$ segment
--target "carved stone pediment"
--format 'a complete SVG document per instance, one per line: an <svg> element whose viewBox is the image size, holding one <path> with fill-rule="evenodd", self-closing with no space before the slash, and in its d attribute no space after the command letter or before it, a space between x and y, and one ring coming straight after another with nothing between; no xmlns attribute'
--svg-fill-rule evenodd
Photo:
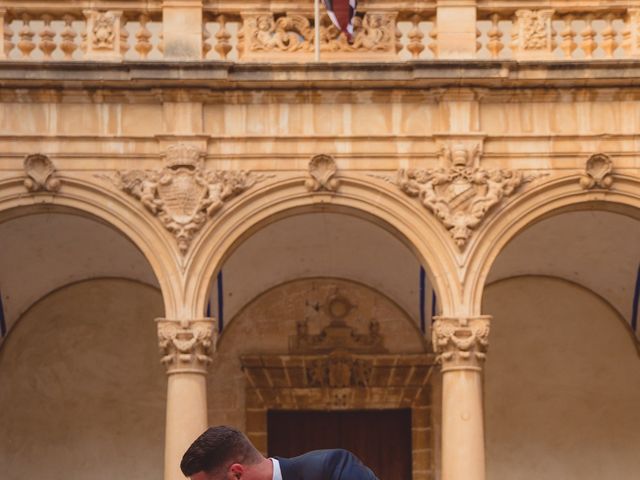
<svg viewBox="0 0 640 480"><path fill-rule="evenodd" d="M208 171L203 168L202 159L204 153L194 146L179 144L169 148L166 154L166 165L161 171L144 171L138 170L118 172L109 179L120 189L140 201L148 211L159 218L167 230L174 234L181 252L185 253L195 235L214 214L223 206L224 202L252 187L255 183L264 178L245 171Z"/></svg>

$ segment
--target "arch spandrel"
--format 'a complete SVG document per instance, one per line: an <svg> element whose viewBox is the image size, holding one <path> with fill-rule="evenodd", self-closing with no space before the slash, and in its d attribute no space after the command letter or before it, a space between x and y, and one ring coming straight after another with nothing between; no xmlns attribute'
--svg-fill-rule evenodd
<svg viewBox="0 0 640 480"><path fill-rule="evenodd" d="M211 279L226 258L240 242L267 224L289 216L307 212L327 211L345 213L361 217L376 223L396 236L409 248L429 271L443 312L452 310L460 297L458 285L455 246L442 226L418 204L371 179L344 176L340 177L340 187L337 193L310 193L305 188L305 177L297 176L262 183L234 200L209 223L194 242L186 260L186 304L192 309L189 314L193 316L201 316L204 309Z"/></svg>
<svg viewBox="0 0 640 480"><path fill-rule="evenodd" d="M601 210L614 212L640 219L640 178L629 175L615 175L615 180L610 189L584 190L580 184L581 175L571 175L542 182L534 188L524 193L490 219L484 227L477 232L477 237L470 247L465 271L463 300L470 309L470 314L475 315L482 313L482 298L487 278L496 259L508 243L521 233L539 221L564 212L580 210Z"/></svg>
<svg viewBox="0 0 640 480"><path fill-rule="evenodd" d="M40 212L54 212L58 210L77 213L102 221L128 239L142 254L148 262L160 286L164 301L165 312L168 317L177 315L181 302L181 291L175 279L181 277L177 250L171 243L171 239L156 222L155 218L147 213L141 208L134 206L116 192L82 178L63 176L58 176L62 186L54 193L45 193L30 194L24 187L24 176L7 178L0 182L0 221Z"/></svg>

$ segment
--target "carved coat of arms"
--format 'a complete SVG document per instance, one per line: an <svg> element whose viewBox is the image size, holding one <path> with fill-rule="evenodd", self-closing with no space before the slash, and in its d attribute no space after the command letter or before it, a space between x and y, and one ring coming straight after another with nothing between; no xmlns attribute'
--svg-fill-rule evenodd
<svg viewBox="0 0 640 480"><path fill-rule="evenodd" d="M165 227L176 237L181 252L186 252L194 236L214 213L222 207L225 201L253 186L259 178L249 172L241 171L205 171L202 166L202 152L194 146L179 144L169 148L166 154L166 167L160 171L143 171L139 170L119 172L112 179L116 185L125 192L138 199L149 211L160 219Z"/></svg>

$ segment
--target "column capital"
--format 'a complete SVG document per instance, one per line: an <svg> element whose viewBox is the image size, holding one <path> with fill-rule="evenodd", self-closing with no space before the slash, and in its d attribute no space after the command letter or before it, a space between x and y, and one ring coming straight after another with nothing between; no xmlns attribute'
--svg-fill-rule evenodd
<svg viewBox="0 0 640 480"><path fill-rule="evenodd" d="M215 348L215 341L217 336L214 319L208 318L189 320L175 320L159 318L157 322L159 344L161 355L161 362L166 366L168 375L176 373L193 373L206 374L207 368L212 361L211 356Z"/></svg>
<svg viewBox="0 0 640 480"><path fill-rule="evenodd" d="M436 316L432 328L432 339L434 349L438 356L438 360L441 364L443 372L454 370L475 370L480 371L486 355L490 326L491 316L463 317L450 317Z"/></svg>

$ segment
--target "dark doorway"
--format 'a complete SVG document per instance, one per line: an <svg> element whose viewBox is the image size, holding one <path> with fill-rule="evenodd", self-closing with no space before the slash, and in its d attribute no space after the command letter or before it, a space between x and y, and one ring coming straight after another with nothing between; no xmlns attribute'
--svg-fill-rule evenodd
<svg viewBox="0 0 640 480"><path fill-rule="evenodd" d="M343 448L351 451L373 470L380 480L411 480L412 453L411 446L411 409L397 410L321 411L288 411L270 410L267 417L268 451L269 456L293 457L311 450L333 448Z"/></svg>

